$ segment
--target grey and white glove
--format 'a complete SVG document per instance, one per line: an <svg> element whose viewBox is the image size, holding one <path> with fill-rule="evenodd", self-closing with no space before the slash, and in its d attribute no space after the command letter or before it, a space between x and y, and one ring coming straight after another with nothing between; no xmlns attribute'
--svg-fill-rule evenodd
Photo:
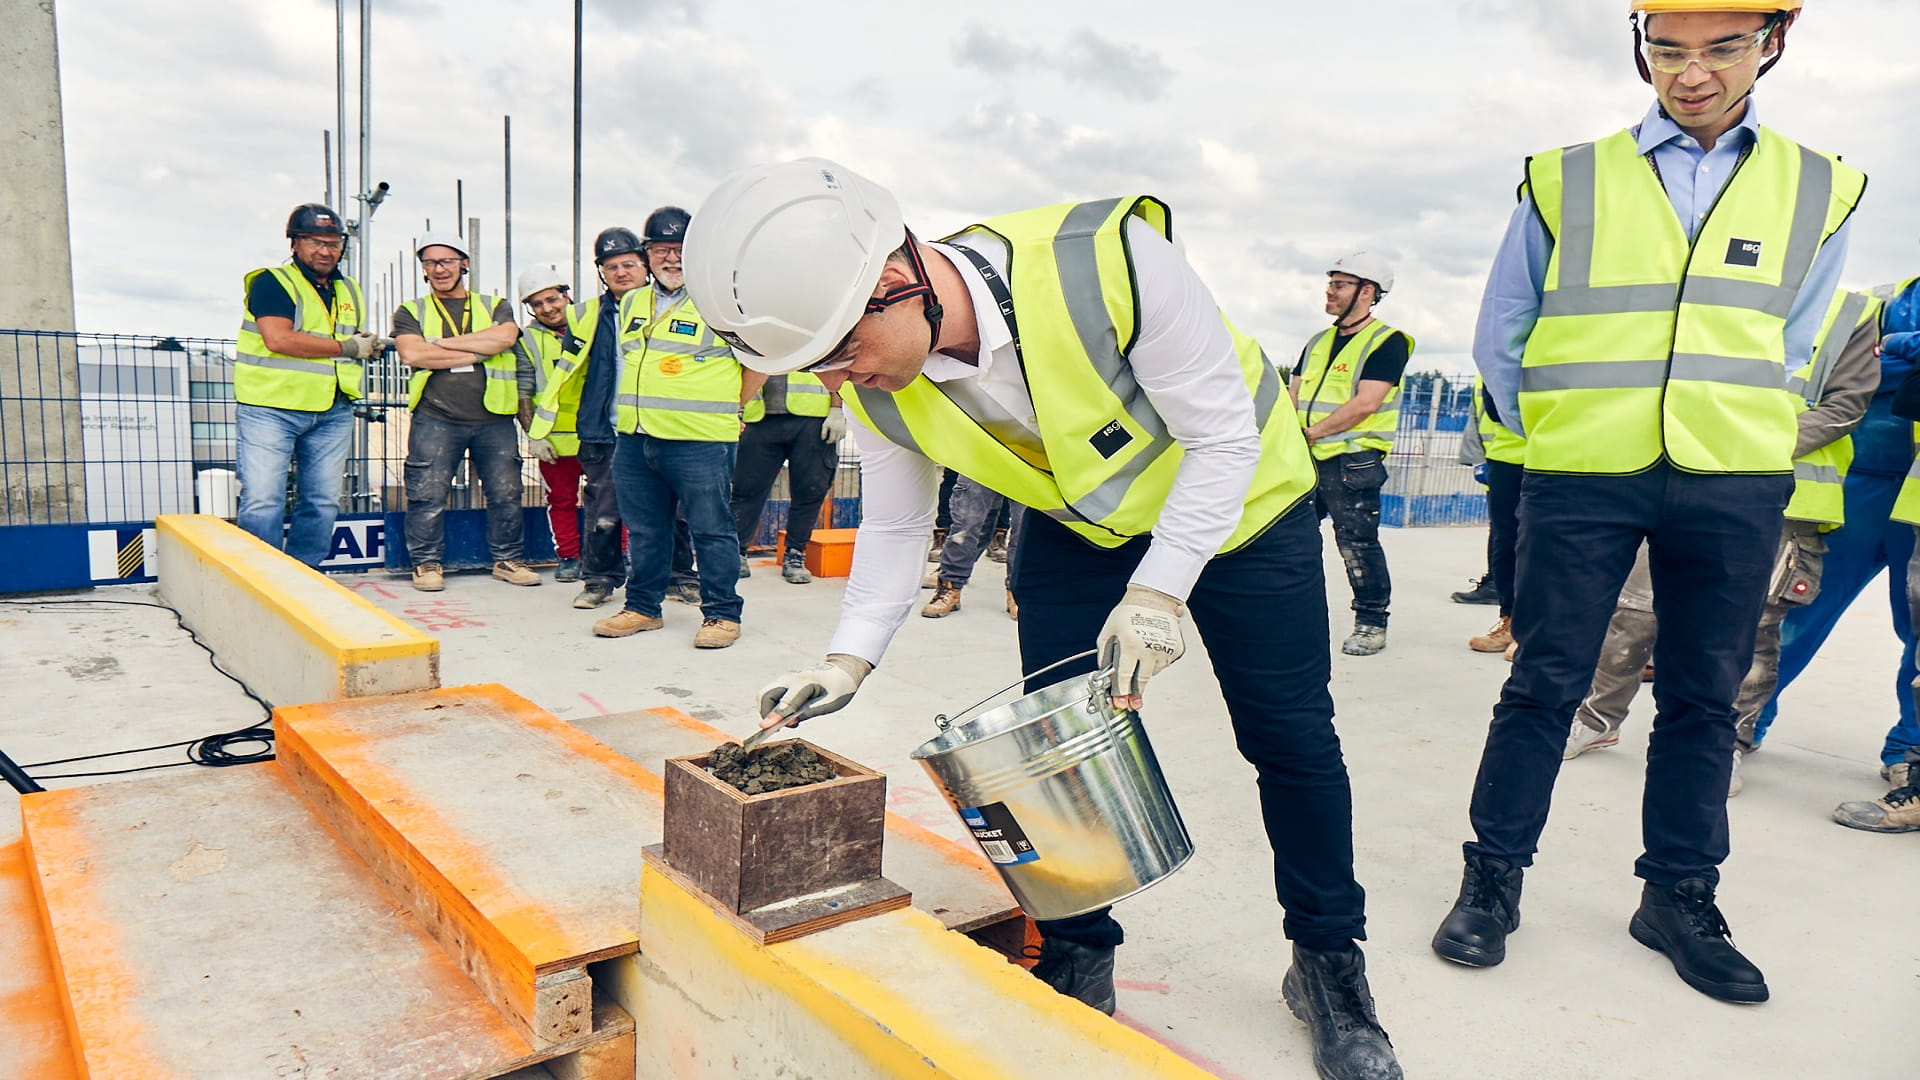
<svg viewBox="0 0 1920 1080"><path fill-rule="evenodd" d="M758 696L758 708L762 729L793 725L810 718L839 710L847 704L873 668L869 662L849 654L833 653L813 667L781 676L761 689Z"/></svg>
<svg viewBox="0 0 1920 1080"><path fill-rule="evenodd" d="M384 350L384 340L372 333L362 331L340 341L340 357L348 359L365 359L377 355Z"/></svg>
<svg viewBox="0 0 1920 1080"><path fill-rule="evenodd" d="M1121 602L1112 610L1098 634L1101 665L1112 668L1114 673L1109 695L1115 708L1140 709L1147 681L1184 655L1184 641L1181 626L1183 604L1171 596L1137 584L1130 584Z"/></svg>
<svg viewBox="0 0 1920 1080"><path fill-rule="evenodd" d="M534 457L540 462L550 464L557 462L559 455L548 439L542 438L529 438L529 447Z"/></svg>
<svg viewBox="0 0 1920 1080"><path fill-rule="evenodd" d="M821 430L821 438L824 443L836 443L844 437L847 431L847 420L841 407L836 405L832 407L827 417L823 420Z"/></svg>

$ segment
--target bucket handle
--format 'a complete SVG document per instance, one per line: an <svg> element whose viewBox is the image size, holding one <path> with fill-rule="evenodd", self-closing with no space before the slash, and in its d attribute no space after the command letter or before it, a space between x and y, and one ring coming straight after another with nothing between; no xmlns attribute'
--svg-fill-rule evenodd
<svg viewBox="0 0 1920 1080"><path fill-rule="evenodd" d="M1009 692L1024 685L1028 681L1064 666L1096 655L1098 650L1090 649L1057 661L1028 674L989 696L961 710L951 717L944 713L938 714L935 719L936 727L944 732L960 719L967 717ZM1088 701L1089 711L1095 711L1093 704L1105 696L1111 685L1114 672L1112 666L1105 666L1091 676L1091 688L1093 692Z"/></svg>

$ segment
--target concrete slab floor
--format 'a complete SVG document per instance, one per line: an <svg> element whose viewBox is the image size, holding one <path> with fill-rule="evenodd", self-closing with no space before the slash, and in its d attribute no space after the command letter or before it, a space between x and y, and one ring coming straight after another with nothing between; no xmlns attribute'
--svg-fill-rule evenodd
<svg viewBox="0 0 1920 1080"><path fill-rule="evenodd" d="M1639 890L1632 873L1650 697L1643 695L1620 746L1568 764L1523 904L1525 920L1502 967L1478 972L1439 961L1426 944L1456 891L1469 790L1505 663L1464 646L1493 620L1494 609L1447 602L1484 568L1483 529L1386 530L1396 595L1389 649L1375 658L1335 657L1334 695L1355 791L1358 875L1369 891L1369 978L1409 1076L1462 1078L1893 1077L1911 1056L1901 1035L1920 1004L1920 951L1902 921L1920 885L1914 837L1858 834L1826 820L1835 802L1879 796L1877 751L1892 716L1897 651L1880 585L1870 588L1793 690L1763 752L1746 762L1747 789L1732 803L1734 846L1721 895L1738 942L1768 974L1774 1001L1754 1008L1720 1004L1682 985L1665 960L1625 934ZM1189 654L1150 687L1146 720L1199 852L1187 869L1119 907L1130 938L1119 954L1120 1017L1227 1078L1313 1076L1304 1030L1277 1000L1287 958L1250 768L1238 757L1198 635L1189 634ZM787 585L769 565L744 582L744 637L731 650L694 651L695 609L669 602L665 630L614 641L591 637L592 613L570 608L575 585L516 588L480 575L453 575L444 593L422 594L386 574L341 579L371 601L442 637L445 683L500 681L565 718L672 704L736 734L752 730L754 690L773 676L818 659L836 617L843 581ZM853 706L804 726L808 738L889 773L891 809L958 839L962 832L909 753L933 732L933 715L972 703L1018 676L1000 566L982 561L958 614L939 620L912 618ZM107 652L88 638L91 617L53 633L0 606L0 689L16 707L0 717L0 745L24 761L208 733L248 722L247 701L186 651L171 655L163 677L72 683L60 666ZM1337 637L1345 635L1348 588L1329 541L1326 563ZM35 720L35 700L114 720L88 726ZM151 647L123 629L115 638L124 649Z"/></svg>

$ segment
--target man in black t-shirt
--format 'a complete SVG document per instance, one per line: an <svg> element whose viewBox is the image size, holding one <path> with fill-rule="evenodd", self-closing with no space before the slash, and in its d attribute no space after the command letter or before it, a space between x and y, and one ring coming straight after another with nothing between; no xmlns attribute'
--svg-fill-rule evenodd
<svg viewBox="0 0 1920 1080"><path fill-rule="evenodd" d="M429 233L416 248L431 293L401 305L394 314L393 337L403 362L415 369L409 388L411 423L404 471L407 494L406 542L413 565L413 587L426 592L443 589L444 517L452 478L461 460L470 453L487 501L487 538L495 577L514 585L539 585L543 579L523 563L522 463L519 455L517 362L510 352L520 333L510 301L467 292L467 256L462 239Z"/></svg>
<svg viewBox="0 0 1920 1080"><path fill-rule="evenodd" d="M1335 541L1342 556L1353 593L1354 629L1341 648L1348 655L1372 655L1384 649L1391 586L1386 560L1378 538L1381 488L1386 478L1385 462L1397 427L1399 385L1414 346L1410 337L1373 317L1373 308L1393 288L1393 272L1384 258L1363 252L1336 259L1328 270L1324 310L1336 323L1307 343L1289 386L1319 473L1316 503L1321 520L1332 517Z"/></svg>

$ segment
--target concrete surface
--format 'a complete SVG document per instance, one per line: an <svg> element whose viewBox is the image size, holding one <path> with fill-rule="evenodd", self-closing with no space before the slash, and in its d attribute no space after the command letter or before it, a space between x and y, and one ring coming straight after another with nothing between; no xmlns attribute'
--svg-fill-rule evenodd
<svg viewBox="0 0 1920 1080"><path fill-rule="evenodd" d="M1370 894L1369 969L1383 1020L1413 1078L1903 1077L1920 955L1903 922L1920 882L1915 836L1872 836L1828 823L1833 804L1882 794L1876 755L1891 717L1896 646L1880 589L1871 587L1794 689L1764 751L1746 762L1747 789L1732 804L1735 852L1725 869L1724 907L1739 942L1768 974L1775 999L1757 1008L1721 1005L1683 986L1664 959L1634 943L1624 930L1639 889L1631 875L1649 701L1636 707L1621 746L1568 764L1506 965L1480 972L1436 959L1426 944L1456 891L1467 796L1504 664L1463 644L1493 621L1493 609L1450 604L1445 596L1482 572L1483 530L1390 530L1384 535L1397 587L1389 650L1374 658L1337 658L1334 689L1355 790L1359 873ZM1145 715L1199 851L1190 866L1120 908L1130 939L1119 955L1120 1017L1223 1078L1311 1077L1305 1032L1277 1000L1288 949L1281 937L1250 770L1236 755L1203 651L1190 635L1189 655L1154 682ZM590 637L591 613L569 608L575 585L514 588L481 575L454 575L443 594L421 594L386 574L342 579L365 598L440 637L446 682L500 681L565 719L671 704L736 734L752 730L752 694L768 678L818 658L835 619L842 582L792 586L760 568L745 583L745 636L728 651L692 650L697 611L670 602L666 630L613 641ZM258 717L160 613L111 608L0 609L0 746L25 761L224 730ZM965 705L1016 678L1012 625L1001 610L1001 569L984 562L958 613L943 620L912 619L852 707L804 726L808 738L890 774L890 810L963 840L951 813L907 754L932 733L935 713ZM1329 540L1327 567L1340 635L1348 593ZM63 669L110 655L122 670L74 683Z"/></svg>
<svg viewBox="0 0 1920 1080"><path fill-rule="evenodd" d="M365 602L348 589L219 518L206 515L162 514L155 522L161 598L179 610L187 624L222 657L222 665L275 706L414 692L438 687L438 641Z"/></svg>

